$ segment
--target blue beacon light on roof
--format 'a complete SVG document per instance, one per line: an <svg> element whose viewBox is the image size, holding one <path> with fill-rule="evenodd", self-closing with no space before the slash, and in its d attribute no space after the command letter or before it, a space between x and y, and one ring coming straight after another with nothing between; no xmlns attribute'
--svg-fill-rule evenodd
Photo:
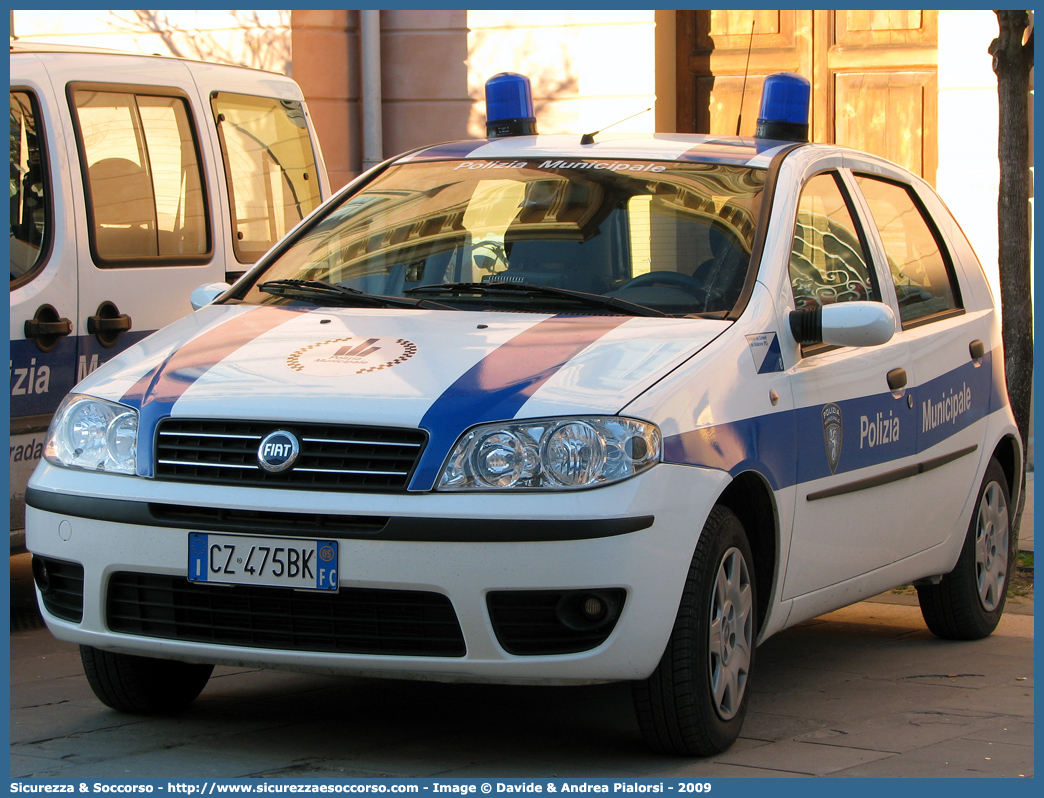
<svg viewBox="0 0 1044 798"><path fill-rule="evenodd" d="M535 114L530 81L526 76L517 73L503 72L492 77L485 83L485 91L487 114L487 137L491 139L510 136L533 135L537 133Z"/></svg>
<svg viewBox="0 0 1044 798"><path fill-rule="evenodd" d="M810 86L808 79L794 73L782 72L769 75L765 80L762 95L761 106L755 136L761 138L804 142L808 142Z"/></svg>

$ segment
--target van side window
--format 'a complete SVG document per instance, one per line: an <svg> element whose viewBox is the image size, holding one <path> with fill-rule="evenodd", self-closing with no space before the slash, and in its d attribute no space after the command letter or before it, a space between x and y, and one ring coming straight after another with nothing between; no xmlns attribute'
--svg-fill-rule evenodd
<svg viewBox="0 0 1044 798"><path fill-rule="evenodd" d="M50 187L45 170L46 159L43 152L43 135L38 126L39 112L34 98L29 92L16 90L10 93L10 235L11 287L23 284L31 279L38 267L42 266L46 238L50 235L51 219Z"/></svg>
<svg viewBox="0 0 1044 798"><path fill-rule="evenodd" d="M873 279L864 243L845 196L834 174L824 173L813 177L803 187L799 203L789 267L792 287L797 309L811 308L837 302L861 300L880 300L880 294Z"/></svg>
<svg viewBox="0 0 1044 798"><path fill-rule="evenodd" d="M224 158L232 221L232 239L237 260L245 264L253 263L277 241L320 203L320 189L315 160L302 104L298 102L215 91L211 99Z"/></svg>
<svg viewBox="0 0 1044 798"><path fill-rule="evenodd" d="M907 187L864 175L856 175L857 184L866 200L882 239L899 305L901 320L905 328L911 322L962 308L948 255L926 214Z"/></svg>
<svg viewBox="0 0 1044 798"><path fill-rule="evenodd" d="M210 235L200 162L187 102L181 97L81 88L73 92L88 199L92 251L100 266L145 265L152 259L169 266L172 262L197 263L205 261L210 251Z"/></svg>

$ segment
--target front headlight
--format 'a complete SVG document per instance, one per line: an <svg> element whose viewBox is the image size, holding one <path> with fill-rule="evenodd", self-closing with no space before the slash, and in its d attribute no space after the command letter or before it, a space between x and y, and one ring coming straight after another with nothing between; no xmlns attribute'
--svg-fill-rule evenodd
<svg viewBox="0 0 1044 798"><path fill-rule="evenodd" d="M45 459L54 465L123 474L136 474L136 447L138 424L138 412L122 405L88 396L74 394L67 397L60 406L51 423L44 452Z"/></svg>
<svg viewBox="0 0 1044 798"><path fill-rule="evenodd" d="M597 486L628 478L660 462L661 438L658 428L650 423L628 418L605 417L532 420L481 425L465 433L455 446L443 468L437 486L441 491L464 491L510 489L576 489Z"/></svg>

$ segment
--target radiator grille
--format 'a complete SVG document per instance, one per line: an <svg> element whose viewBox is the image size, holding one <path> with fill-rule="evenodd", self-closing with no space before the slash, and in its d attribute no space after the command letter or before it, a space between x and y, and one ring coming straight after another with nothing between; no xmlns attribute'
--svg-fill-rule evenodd
<svg viewBox="0 0 1044 798"><path fill-rule="evenodd" d="M396 492L405 490L426 440L426 434L420 430L352 426L185 419L170 418L159 425L156 452L156 476L163 479L212 484L244 485L259 484L276 487L318 490L343 490ZM293 468L283 473L267 473L258 467L257 450L265 435L279 429L291 431L301 440L301 451Z"/></svg>
<svg viewBox="0 0 1044 798"><path fill-rule="evenodd" d="M110 578L106 608L107 625L112 631L156 638L284 650L414 656L462 657L465 653L464 640L452 605L445 595L418 591L342 588L337 594L322 594L267 587L198 585L182 577L120 572Z"/></svg>

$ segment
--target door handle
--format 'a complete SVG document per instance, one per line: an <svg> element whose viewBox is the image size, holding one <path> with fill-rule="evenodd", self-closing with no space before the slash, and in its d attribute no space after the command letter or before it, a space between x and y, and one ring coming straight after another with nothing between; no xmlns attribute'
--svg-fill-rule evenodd
<svg viewBox="0 0 1044 798"><path fill-rule="evenodd" d="M51 305L45 304L38 308L33 318L24 322L24 334L27 339L33 339L41 352L50 352L56 347L62 337L69 335L73 329L72 323L69 319L61 317L58 311Z"/></svg>
<svg viewBox="0 0 1044 798"><path fill-rule="evenodd" d="M908 380L906 371L902 368L897 368L887 372L887 382L889 387L893 392L904 388L907 384Z"/></svg>
<svg viewBox="0 0 1044 798"><path fill-rule="evenodd" d="M121 314L112 318L108 318L97 316L88 317L87 329L90 334L95 334L109 332L120 332L129 331L132 326L132 320L127 314Z"/></svg>
<svg viewBox="0 0 1044 798"><path fill-rule="evenodd" d="M979 339L972 341L969 345L969 354L973 360L981 360L985 354L985 344Z"/></svg>
<svg viewBox="0 0 1044 798"><path fill-rule="evenodd" d="M113 347L121 333L129 331L132 327L132 320L129 315L120 313L116 305L110 301L100 303L95 315L89 316L87 320L87 330L89 334L95 335L100 343L106 348Z"/></svg>
<svg viewBox="0 0 1044 798"><path fill-rule="evenodd" d="M70 319L62 318L55 321L43 321L35 319L26 321L24 327L26 337L35 339L53 336L60 337L70 334L72 329L72 325Z"/></svg>

